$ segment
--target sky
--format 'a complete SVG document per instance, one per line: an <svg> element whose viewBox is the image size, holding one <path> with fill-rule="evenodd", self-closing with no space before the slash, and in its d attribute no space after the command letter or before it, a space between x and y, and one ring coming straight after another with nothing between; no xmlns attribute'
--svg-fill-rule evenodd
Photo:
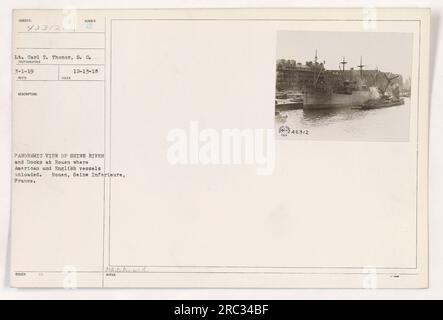
<svg viewBox="0 0 443 320"><path fill-rule="evenodd" d="M389 72L400 74L405 78L410 77L412 65L412 55L413 33L363 32L293 31L278 31L277 38L277 59L293 59L303 63L314 59L316 48L318 52L319 62L326 61L326 69L338 69L340 61L345 57L348 62L346 69L353 67L355 70L360 63L360 56L362 56L364 69L374 69L378 67L380 71Z"/></svg>

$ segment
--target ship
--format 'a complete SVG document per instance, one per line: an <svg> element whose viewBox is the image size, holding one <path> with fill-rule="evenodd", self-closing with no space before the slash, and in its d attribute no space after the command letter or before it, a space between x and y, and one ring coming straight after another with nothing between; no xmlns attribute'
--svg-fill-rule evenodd
<svg viewBox="0 0 443 320"><path fill-rule="evenodd" d="M383 98L378 99L374 100L371 100L361 105L360 104L360 108L366 110L371 109L375 109L384 108L403 105L404 103L404 99L402 98L385 97Z"/></svg>
<svg viewBox="0 0 443 320"><path fill-rule="evenodd" d="M341 62L339 71L334 78L329 78L321 75L328 73L323 64L319 64L316 51L314 62L312 65L313 73L313 81L306 87L303 98L304 102L304 109L344 107L359 105L366 103L375 97L375 93L368 88L367 84L362 81L362 76L358 81L352 77L353 71L346 73L345 68L347 62L344 56ZM360 74L362 75L363 69L362 57L360 57ZM348 73L351 78L346 78Z"/></svg>
<svg viewBox="0 0 443 320"><path fill-rule="evenodd" d="M303 108L303 98L301 93L297 93L293 95L285 93L276 98L275 103L275 109L281 111L294 110Z"/></svg>
<svg viewBox="0 0 443 320"><path fill-rule="evenodd" d="M339 70L327 70L325 67L326 61L319 62L316 50L315 56L313 61L307 61L304 65L300 63L288 63L288 61L277 65L277 85L278 95L282 96L283 89L300 90L302 93L303 109L312 109L331 108L360 106L380 97L378 86L387 82L382 78L378 77L379 73L384 73L378 70L363 70L365 66L363 64L362 57L360 57L359 73L353 67L346 71L346 66L347 62L344 56L342 61L339 61Z"/></svg>
<svg viewBox="0 0 443 320"><path fill-rule="evenodd" d="M345 107L359 105L363 104L371 100L372 94L370 90L359 89L353 90L351 89L346 92L333 92L332 90L327 92L309 91L304 93L303 101L303 109L312 109L340 107Z"/></svg>
<svg viewBox="0 0 443 320"><path fill-rule="evenodd" d="M404 104L404 98L401 97L401 92L398 86L394 86L390 91L390 93L387 93L387 90L391 83L391 81L397 78L397 76L389 77L384 73L387 81L387 85L383 88L379 88L379 92L380 94L378 98L369 100L368 102L364 103L359 106L360 108L365 110L372 109L386 108L388 107L399 106Z"/></svg>

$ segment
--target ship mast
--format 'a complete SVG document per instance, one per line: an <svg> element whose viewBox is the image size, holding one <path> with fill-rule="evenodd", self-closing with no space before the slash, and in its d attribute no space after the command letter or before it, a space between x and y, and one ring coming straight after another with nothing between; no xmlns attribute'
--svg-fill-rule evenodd
<svg viewBox="0 0 443 320"><path fill-rule="evenodd" d="M344 56L343 59L340 63L340 65L343 67L340 67L340 68L342 72L342 81L343 81L347 80L345 78L345 66L348 62L344 59L346 58Z"/></svg>
<svg viewBox="0 0 443 320"><path fill-rule="evenodd" d="M317 51L317 48L315 52L314 63L314 73L313 71L314 80L313 85L314 83L314 88L316 88L318 81L320 77L320 76L324 70L324 67L317 68L319 69L317 75L316 73L317 67L319 67ZM324 62L323 66L324 66L325 62Z"/></svg>
<svg viewBox="0 0 443 320"><path fill-rule="evenodd" d="M342 62L339 63L342 65L342 70L344 74L345 69L345 65L348 63L345 59L345 58L344 56Z"/></svg>
<svg viewBox="0 0 443 320"><path fill-rule="evenodd" d="M362 55L360 58L360 65L358 67L360 70L360 77L362 80L363 76L363 68L366 66L362 64Z"/></svg>
<svg viewBox="0 0 443 320"><path fill-rule="evenodd" d="M316 87L317 81L316 72L318 61L317 49L315 50L314 65L314 70L313 75L314 79L313 80L314 88Z"/></svg>

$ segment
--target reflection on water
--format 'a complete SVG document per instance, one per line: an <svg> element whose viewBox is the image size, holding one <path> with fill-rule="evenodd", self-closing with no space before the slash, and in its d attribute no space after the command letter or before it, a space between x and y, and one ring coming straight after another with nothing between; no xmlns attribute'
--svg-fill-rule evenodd
<svg viewBox="0 0 443 320"><path fill-rule="evenodd" d="M390 141L407 141L409 137L409 120L410 100L405 98L405 105L369 110L364 110L357 107L328 108L320 109L300 109L281 112L281 116L276 116L276 127L277 131L283 125L295 130L304 129L309 129L309 136L298 137L296 136L289 136L285 138L319 139L342 140L367 140Z"/></svg>
<svg viewBox="0 0 443 320"><path fill-rule="evenodd" d="M331 122L338 121L346 121L351 120L363 117L367 112L375 110L360 110L354 109L350 107L344 107L342 108L318 109L302 110L303 121L312 125L325 125Z"/></svg>

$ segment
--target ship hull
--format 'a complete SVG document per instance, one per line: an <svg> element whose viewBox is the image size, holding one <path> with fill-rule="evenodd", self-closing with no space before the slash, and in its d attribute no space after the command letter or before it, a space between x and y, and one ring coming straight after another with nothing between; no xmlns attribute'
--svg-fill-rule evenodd
<svg viewBox="0 0 443 320"><path fill-rule="evenodd" d="M352 94L330 93L332 94L316 93L304 93L304 101L303 108L308 109L333 108L346 107L360 105L367 103L371 99L371 95L370 91L353 91Z"/></svg>
<svg viewBox="0 0 443 320"><path fill-rule="evenodd" d="M372 102L371 102L361 105L361 109L367 109L365 110L372 109L377 109L390 107L403 105L404 103L404 99L396 99L398 100L388 101L382 101L376 102L378 101Z"/></svg>
<svg viewBox="0 0 443 320"><path fill-rule="evenodd" d="M275 105L275 109L279 111L287 111L291 110L302 109L303 107L303 103L301 102L294 102L290 103L285 103L277 104Z"/></svg>

